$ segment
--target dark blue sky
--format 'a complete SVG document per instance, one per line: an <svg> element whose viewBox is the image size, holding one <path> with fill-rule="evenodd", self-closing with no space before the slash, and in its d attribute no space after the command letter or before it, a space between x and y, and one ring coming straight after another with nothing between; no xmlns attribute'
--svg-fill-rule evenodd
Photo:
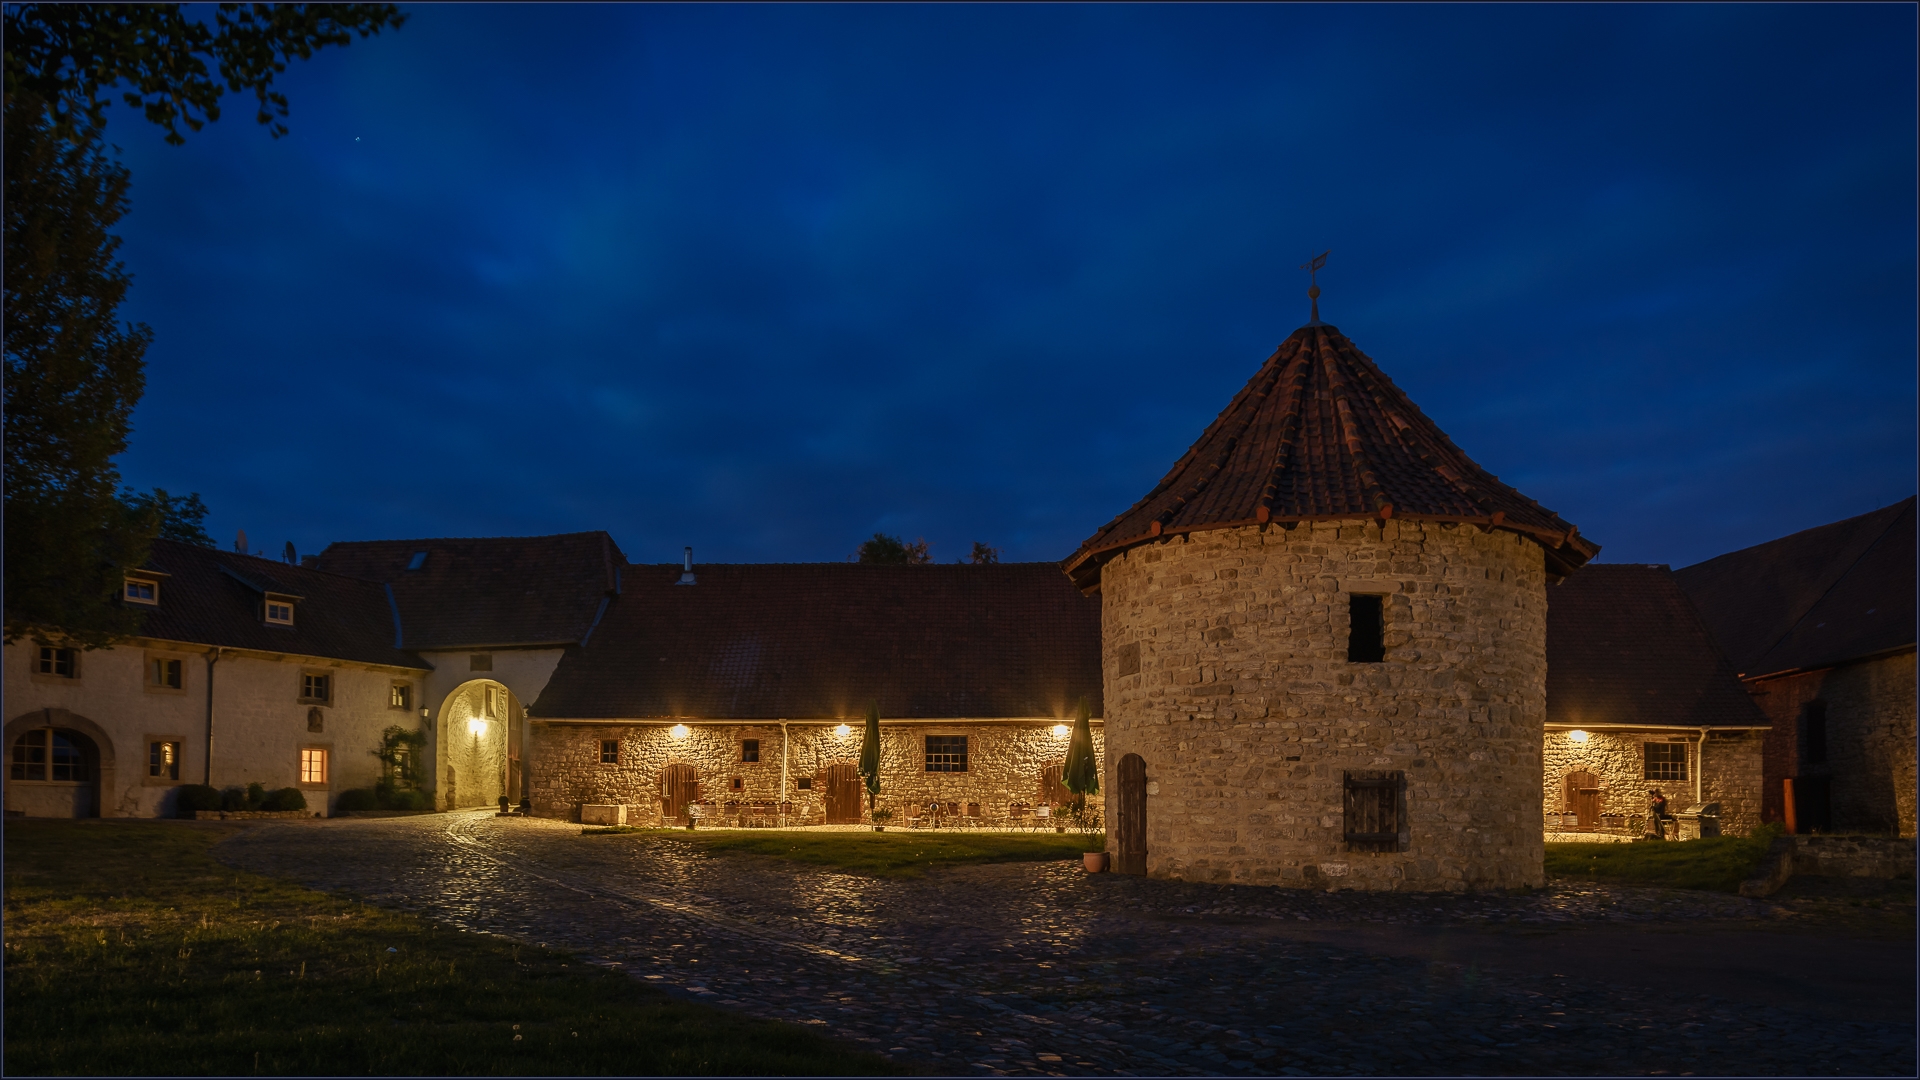
<svg viewBox="0 0 1920 1080"><path fill-rule="evenodd" d="M291 136L272 141L235 96L225 118L177 149L120 109L109 128L135 178L122 255L136 279L126 313L158 333L124 475L131 485L203 492L223 547L243 527L256 549L314 551L331 540L609 529L633 560L774 561L841 560L875 530L928 539L944 562L982 539L1014 559L1058 559L1151 487L1286 334L1306 320L1304 256L1331 247L1321 307L1475 459L1606 546L1602 560L1686 563L1901 499L1915 490L1915 7L1887 6L422 6L405 28L290 69Z"/></svg>

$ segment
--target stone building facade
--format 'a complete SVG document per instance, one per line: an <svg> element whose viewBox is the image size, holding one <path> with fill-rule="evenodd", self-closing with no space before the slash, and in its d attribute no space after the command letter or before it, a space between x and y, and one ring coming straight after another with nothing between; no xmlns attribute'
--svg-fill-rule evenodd
<svg viewBox="0 0 1920 1080"><path fill-rule="evenodd" d="M670 801L673 791L668 769L690 768L699 800L719 822L742 820L807 825L847 819L846 807L830 804L836 779L855 775L862 742L863 720L862 719L750 724L720 722L583 724L538 720L533 726L533 805L536 814L578 820L585 805L622 805L627 824L662 825L685 821ZM1058 781L1069 741L1062 722L1049 718L991 721L885 721L881 727L881 788L873 804L904 824L937 803L946 817L995 826L1032 818L1034 809L1066 800ZM964 768L944 759L930 770L931 757L952 758L929 749L929 736L966 739ZM856 787L852 820L869 821L864 785ZM1092 727L1097 758L1104 742L1100 724Z"/></svg>
<svg viewBox="0 0 1920 1080"><path fill-rule="evenodd" d="M1147 873L1181 879L1421 890L1510 887L1541 883L1542 840L1536 805L1545 704L1545 582L1538 545L1513 534L1457 525L1396 521L1234 527L1132 548L1102 569L1103 629L1112 746L1145 759L1148 779ZM1345 776L1368 771L1402 772L1408 844L1399 851L1354 851L1345 836ZM1348 660L1349 596L1385 596L1385 659L1374 664ZM1118 786L1110 784L1108 818Z"/></svg>
<svg viewBox="0 0 1920 1080"><path fill-rule="evenodd" d="M1103 596L1102 649L1108 743L1108 838L1118 869L1163 877L1393 890L1457 890L1538 885L1544 881L1539 785L1546 704L1546 590L1598 552L1571 526L1470 461L1349 339L1317 320L1288 338L1153 491L1083 543L1064 568L1079 586Z"/></svg>
<svg viewBox="0 0 1920 1080"><path fill-rule="evenodd" d="M1916 740L1915 631L1915 499L1911 497L1877 511L1795 533L1674 571L1771 725L1763 750L1762 818L1802 833L1859 832L1915 836Z"/></svg>
<svg viewBox="0 0 1920 1080"><path fill-rule="evenodd" d="M1666 565L1592 564L1548 590L1547 715L1542 795L1546 830L1561 840L1594 833L1634 836L1646 834L1653 790L1661 792L1670 816L1701 807L1721 834L1744 835L1761 823L1762 749L1770 722L1752 700L1694 605Z"/></svg>
<svg viewBox="0 0 1920 1080"><path fill-rule="evenodd" d="M326 814L341 791L374 784L383 767L374 752L389 725L410 726L428 667L417 657L394 648L387 606L378 586L244 555L158 540L149 566L128 576L140 583L146 634L91 651L21 639L4 647L4 684L9 713L3 737L10 756L4 785L6 813L23 816L171 816L182 785L297 787L315 813ZM267 598L286 609L283 622L268 622Z"/></svg>

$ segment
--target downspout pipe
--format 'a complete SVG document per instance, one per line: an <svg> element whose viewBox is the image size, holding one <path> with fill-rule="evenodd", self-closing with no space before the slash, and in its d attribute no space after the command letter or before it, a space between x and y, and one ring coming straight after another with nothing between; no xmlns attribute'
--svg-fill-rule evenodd
<svg viewBox="0 0 1920 1080"><path fill-rule="evenodd" d="M206 670L206 723L205 776L204 783L208 786L212 786L213 773L212 769L215 733L215 666L222 657L223 649L215 646L208 656Z"/></svg>
<svg viewBox="0 0 1920 1080"><path fill-rule="evenodd" d="M1704 755L1704 747L1707 736L1708 729L1702 726L1699 730L1695 766L1695 805L1701 805L1703 801Z"/></svg>
<svg viewBox="0 0 1920 1080"><path fill-rule="evenodd" d="M779 801L781 828L787 828L786 811L790 789L789 774L789 757L788 748L789 744L788 721L784 718L779 721L782 734L782 768Z"/></svg>

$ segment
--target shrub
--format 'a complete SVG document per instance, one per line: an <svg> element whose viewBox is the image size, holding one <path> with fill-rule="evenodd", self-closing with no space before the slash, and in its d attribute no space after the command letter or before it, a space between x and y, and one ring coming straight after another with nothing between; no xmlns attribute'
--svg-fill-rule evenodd
<svg viewBox="0 0 1920 1080"><path fill-rule="evenodd" d="M238 811L248 809L246 793L244 789L237 787L229 787L222 791L219 809L225 811Z"/></svg>
<svg viewBox="0 0 1920 1080"><path fill-rule="evenodd" d="M268 793L263 783L255 782L248 784L245 793L246 804L244 809L253 810L262 809Z"/></svg>
<svg viewBox="0 0 1920 1080"><path fill-rule="evenodd" d="M182 817L189 817L196 811L216 811L222 808L222 797L220 791L212 786L201 784L190 784L180 788L176 797L176 810Z"/></svg>
<svg viewBox="0 0 1920 1080"><path fill-rule="evenodd" d="M301 811L308 808L304 794L296 788L286 787L267 793L261 803L261 809L271 811Z"/></svg>
<svg viewBox="0 0 1920 1080"><path fill-rule="evenodd" d="M339 797L336 803L336 810L342 812L375 810L380 808L380 802L372 788L345 790Z"/></svg>
<svg viewBox="0 0 1920 1080"><path fill-rule="evenodd" d="M407 791L392 791L385 798L383 807L393 810L419 811L432 809L431 799L427 792L415 790Z"/></svg>

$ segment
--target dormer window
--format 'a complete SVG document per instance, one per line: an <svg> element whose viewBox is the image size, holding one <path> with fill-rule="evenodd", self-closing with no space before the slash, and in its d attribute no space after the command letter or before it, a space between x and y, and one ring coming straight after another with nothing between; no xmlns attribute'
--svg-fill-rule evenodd
<svg viewBox="0 0 1920 1080"><path fill-rule="evenodd" d="M265 599L265 621L272 625L292 626L294 622L294 607L293 598L268 594Z"/></svg>
<svg viewBox="0 0 1920 1080"><path fill-rule="evenodd" d="M153 606L157 606L159 602L159 582L155 580L128 576L124 580L124 599L129 602Z"/></svg>
<svg viewBox="0 0 1920 1080"><path fill-rule="evenodd" d="M428 552L423 550L413 553L406 567L407 571L417 571L423 568L428 556Z"/></svg>

